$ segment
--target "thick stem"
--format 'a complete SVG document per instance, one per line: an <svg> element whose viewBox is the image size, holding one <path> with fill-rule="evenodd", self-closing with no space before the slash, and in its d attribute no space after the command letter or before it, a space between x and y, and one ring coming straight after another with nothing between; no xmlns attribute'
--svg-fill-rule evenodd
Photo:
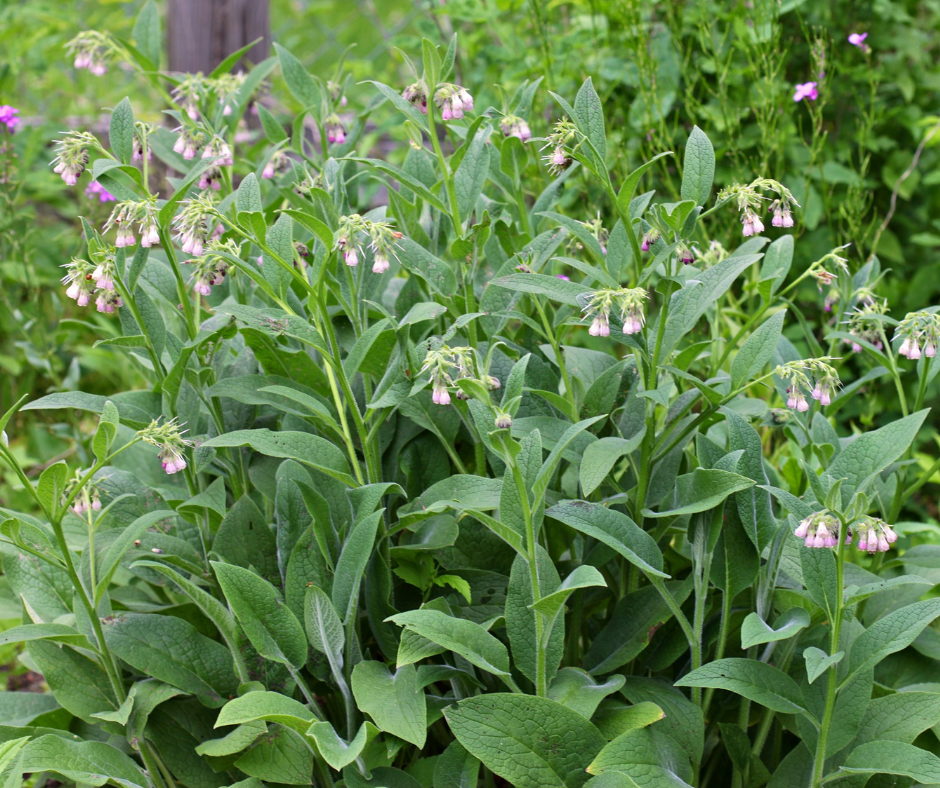
<svg viewBox="0 0 940 788"><path fill-rule="evenodd" d="M816 750L812 780L809 788L819 788L822 783L828 737L834 711L838 681L838 665L833 665L828 669L827 690L824 713L820 727ZM843 614L844 560L845 540L843 536L846 530L846 525L843 521L839 534L838 552L836 556L837 566L837 592L836 607L830 632L830 654L835 654L838 650Z"/></svg>

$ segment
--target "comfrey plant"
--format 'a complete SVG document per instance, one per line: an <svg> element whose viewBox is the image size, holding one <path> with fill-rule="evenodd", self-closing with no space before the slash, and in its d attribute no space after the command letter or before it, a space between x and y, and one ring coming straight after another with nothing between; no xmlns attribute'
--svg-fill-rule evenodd
<svg viewBox="0 0 940 788"><path fill-rule="evenodd" d="M23 698L20 728L4 727L0 763L10 776L49 771L75 783L146 788L277 785L568 788L619 786L799 786L930 783L940 781L940 758L912 742L940 720L935 639L940 600L930 595L937 558L910 503L939 467L921 468L912 453L933 379L940 310L929 308L896 321L876 291L881 271L876 259L853 271L838 251L793 272L793 236L764 237L766 212L779 231L800 223L799 207L786 187L766 176L714 193L715 155L705 132L693 128L680 163L681 200L663 203L638 190L653 161L629 173L612 171L602 103L588 80L548 126L532 110L539 84L524 84L497 109L450 81L457 49L426 42L408 87L374 84L379 99L357 114L345 100L342 74L325 83L285 50L237 79L173 75L177 131L140 127L126 98L113 110L109 149L85 131L66 134L55 166L69 185L89 177L116 200L109 222L83 225L86 249L66 266L65 293L81 307L100 303L103 342L147 384L109 397L63 390L13 409L73 410L99 415L73 423L74 452L31 479L4 443L0 452L36 505L33 513L1 509L3 571L23 606L23 624L2 634L5 643L24 642L23 662L43 674L51 693ZM287 119L258 106L264 138L244 143L238 122L265 78L278 63L300 114ZM369 111L400 119L408 141L388 162L358 151ZM862 432L861 391L886 379L905 416ZM710 237L712 214L738 209L745 241ZM151 153L179 174L153 193L147 169ZM826 312L809 280L834 292ZM94 63L105 55L89 43L76 53Z"/></svg>

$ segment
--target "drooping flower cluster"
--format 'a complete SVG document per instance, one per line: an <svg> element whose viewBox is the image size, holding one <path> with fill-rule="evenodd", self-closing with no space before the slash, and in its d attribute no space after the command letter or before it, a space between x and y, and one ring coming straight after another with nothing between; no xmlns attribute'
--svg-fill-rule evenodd
<svg viewBox="0 0 940 788"><path fill-rule="evenodd" d="M208 242L203 253L185 262L194 266L195 270L192 278L194 292L204 296L210 295L212 286L221 285L230 266L229 260L220 253L237 256L239 251L236 243L232 240L222 241L213 239Z"/></svg>
<svg viewBox="0 0 940 788"><path fill-rule="evenodd" d="M325 129L328 141L332 144L343 144L346 140L347 130L342 120L337 114L333 113L328 116L324 122Z"/></svg>
<svg viewBox="0 0 940 788"><path fill-rule="evenodd" d="M201 190L211 189L216 191L221 189L221 167L232 166L234 162L231 149L227 143L220 137L213 137L204 148L202 155L202 159L215 159L210 167L201 174L198 186Z"/></svg>
<svg viewBox="0 0 940 788"><path fill-rule="evenodd" d="M136 122L133 144L132 161L143 161L145 157L147 161L152 161L153 155L152 149L147 142L147 137L155 131L155 127L141 122Z"/></svg>
<svg viewBox="0 0 940 788"><path fill-rule="evenodd" d="M647 291L641 288L598 289L592 293L583 308L585 318L591 318L590 335L605 337L610 336L610 312L615 307L619 309L623 326L622 330L625 335L641 333L645 324L645 302L648 297Z"/></svg>
<svg viewBox="0 0 940 788"><path fill-rule="evenodd" d="M112 195L102 186L97 181L93 181L86 187L85 192L86 196L93 199L96 195L101 203L110 202L116 202L116 198Z"/></svg>
<svg viewBox="0 0 940 788"><path fill-rule="evenodd" d="M745 237L761 234L765 228L758 214L766 200L771 200L764 192L777 195L770 203L770 210L773 214L772 224L776 227L793 227L792 208L800 206L789 190L775 179L758 178L748 185L733 184L721 190L718 196L719 203L732 199L741 215L742 233Z"/></svg>
<svg viewBox="0 0 940 788"><path fill-rule="evenodd" d="M181 126L174 130L179 134L172 150L187 160L194 159L204 140L205 136L202 132L185 126Z"/></svg>
<svg viewBox="0 0 940 788"><path fill-rule="evenodd" d="M99 143L92 133L71 131L65 133L63 137L57 144L57 155L53 162L55 172L60 175L65 183L71 186L76 184L79 176L84 172L89 160L89 148L100 148Z"/></svg>
<svg viewBox="0 0 940 788"><path fill-rule="evenodd" d="M272 154L262 171L262 178L266 179L270 179L274 178L276 174L285 170L290 167L291 160L285 151L279 149Z"/></svg>
<svg viewBox="0 0 940 788"><path fill-rule="evenodd" d="M174 474L186 468L187 463L183 453L186 448L193 445L193 441L183 438L184 432L174 418L161 424L156 420L152 421L148 426L137 433L138 437L145 442L160 449L159 458L163 467L167 474Z"/></svg>
<svg viewBox="0 0 940 788"><path fill-rule="evenodd" d="M940 344L940 314L928 311L917 311L906 315L895 329L895 338L901 338L901 344L898 353L912 360L918 360L922 355L929 359L934 358L937 354L937 349Z"/></svg>
<svg viewBox="0 0 940 788"><path fill-rule="evenodd" d="M710 268L730 256L728 252L718 240L711 240L706 251L702 251L698 247L694 246L692 248L693 253L699 267L703 269Z"/></svg>
<svg viewBox="0 0 940 788"><path fill-rule="evenodd" d="M223 116L230 116L236 107L239 93L247 77L243 70L236 73L226 73L208 81L223 111Z"/></svg>
<svg viewBox="0 0 940 788"><path fill-rule="evenodd" d="M357 266L363 253L362 243L367 241L373 253L373 273L380 274L384 273L390 268L390 257L397 257L395 249L403 234L393 229L391 223L369 220L357 214L339 217L338 239L334 248L341 253L345 264L351 267Z"/></svg>
<svg viewBox="0 0 940 788"><path fill-rule="evenodd" d="M94 483L86 483L74 500L70 508L75 515L80 516L87 512L100 511L102 508L99 489ZM75 484L80 480L77 474L75 480L67 487L63 497L67 499L71 494Z"/></svg>
<svg viewBox="0 0 940 788"><path fill-rule="evenodd" d="M216 211L215 202L210 192L181 202L181 209L172 222L176 227L176 238L181 242L183 252L196 256L201 255L209 232L209 225L213 224Z"/></svg>
<svg viewBox="0 0 940 788"><path fill-rule="evenodd" d="M201 72L196 74L186 74L173 90L172 97L176 103L180 105L190 118L195 121L199 116L199 109L202 102L208 95L210 91L208 81Z"/></svg>
<svg viewBox="0 0 940 788"><path fill-rule="evenodd" d="M0 129L12 133L21 120L17 117L19 110L10 105L4 104L0 106L0 127L5 127Z"/></svg>
<svg viewBox="0 0 940 788"><path fill-rule="evenodd" d="M660 230L650 227L643 235L641 241L641 250L645 252L650 250L651 247L660 239L661 235Z"/></svg>
<svg viewBox="0 0 940 788"><path fill-rule="evenodd" d="M841 526L839 519L824 510L810 515L800 522L793 534L798 538L803 539L806 547L813 548L832 548L837 545ZM851 542L851 536L847 536L847 544Z"/></svg>
<svg viewBox="0 0 940 788"><path fill-rule="evenodd" d="M430 379L432 386L432 401L439 405L451 405L451 397L448 389L456 385L456 380L473 377L474 357L472 347L450 347L443 343L438 349L428 350L420 373L430 372ZM490 388L499 388L499 382L492 377L496 384ZM464 398L461 391L457 393L458 398Z"/></svg>
<svg viewBox="0 0 940 788"><path fill-rule="evenodd" d="M80 258L75 258L65 265L66 273L62 280L66 287L66 296L76 301L79 307L87 306L95 295L96 309L102 313L113 313L117 307L122 306L122 300L114 288L115 270L114 254L112 250L97 252L97 263L92 263Z"/></svg>
<svg viewBox="0 0 940 788"><path fill-rule="evenodd" d="M148 200L133 201L120 201L114 208L108 221L104 227L105 233L113 227L117 230L115 246L119 248L133 246L136 242L132 225L136 223L140 234L140 244L144 247L150 247L159 243L160 239L156 216L157 211L155 202Z"/></svg>
<svg viewBox="0 0 940 788"><path fill-rule="evenodd" d="M434 94L435 105L441 110L441 116L444 121L462 118L465 112L473 110L474 102L472 95L464 87L450 83L444 83L438 87Z"/></svg>
<svg viewBox="0 0 940 788"><path fill-rule="evenodd" d="M858 299L857 307L848 315L847 323L849 328L848 332L853 338L867 342L879 350L883 350L882 335L882 323L879 317L888 313L887 301L877 301L868 294L863 294ZM863 346L853 339L850 344L853 352L858 353L862 351Z"/></svg>
<svg viewBox="0 0 940 788"><path fill-rule="evenodd" d="M91 30L82 32L69 42L66 47L74 58L74 68L79 69L86 69L96 76L101 76L106 73L108 64L119 51L117 43L106 33Z"/></svg>
<svg viewBox="0 0 940 788"><path fill-rule="evenodd" d="M402 93L402 97L425 115L428 113L427 90L423 82L419 81L411 84Z"/></svg>
<svg viewBox="0 0 940 788"><path fill-rule="evenodd" d="M808 412L809 406L805 392L807 392L824 407L830 405L832 400L841 384L837 372L828 362L832 360L829 356L812 359L791 361L777 367L773 373L788 382L787 395L787 407L800 412Z"/></svg>
<svg viewBox="0 0 940 788"><path fill-rule="evenodd" d="M898 537L892 527L881 519L866 516L856 525L859 535L858 550L871 553L878 552L885 552L890 549L890 545L896 542Z"/></svg>
<svg viewBox="0 0 940 788"><path fill-rule="evenodd" d="M531 137L531 130L527 122L523 119L514 115L506 115L500 121L499 125L505 137L515 136L523 142L527 142Z"/></svg>
<svg viewBox="0 0 940 788"><path fill-rule="evenodd" d="M569 119L563 119L556 122L552 132L546 138L546 143L540 150L551 150L542 158L548 166L550 174L557 175L569 168L573 161L570 154L576 148L581 136L576 126Z"/></svg>

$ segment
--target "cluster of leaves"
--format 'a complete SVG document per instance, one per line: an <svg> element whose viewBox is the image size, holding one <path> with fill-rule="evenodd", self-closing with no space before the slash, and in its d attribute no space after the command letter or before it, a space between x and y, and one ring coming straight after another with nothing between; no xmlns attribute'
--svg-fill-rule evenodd
<svg viewBox="0 0 940 788"><path fill-rule="evenodd" d="M710 243L712 218L789 191L765 174L715 199L715 149L698 127L684 145L678 201L663 202L638 187L654 160L627 174L615 169L603 106L589 79L570 102L553 94L561 121L544 141L523 142L501 115L528 120L539 83L522 84L501 110L462 100L465 117L445 122L440 106L454 97L455 38L443 49L426 40L408 92L375 81L376 101L349 121L343 141L327 142L341 95L284 48L248 73L225 109L207 92L198 106L170 110L175 123L236 153L186 160L175 151L175 133L136 123L130 99L112 111L108 147L87 137L88 176L155 224L159 245L114 245L102 224L84 223L85 243L121 331L104 339L148 384L104 397L74 390L15 405L0 421L3 430L18 409L98 414L95 432L73 430L74 455L29 478L3 440L0 453L33 503L33 512L0 509L2 568L29 622L0 634L0 644L26 643L23 661L44 676L51 693L6 697L0 761L4 781L44 770L79 784L150 788L286 785L469 788L501 778L518 787L705 786L775 786L939 782L936 618L937 545L917 543L927 524L898 522L905 505L937 469L919 469L910 457L940 363L925 354L913 366L898 353L906 325L933 331L935 309L902 324L875 310L850 334L839 325L871 302L882 271L875 257L853 271L834 252L792 276L793 236L750 238L729 253ZM301 111L287 128L262 108L263 143L246 159L236 137L240 116L277 65ZM862 434L840 436L831 413L881 378L891 382L905 416ZM355 155L370 116L396 116L413 141L400 165ZM835 326L816 332L789 296L808 276L836 285ZM215 266L211 284L192 292L195 276L173 240L197 212ZM844 538L878 521L895 525L897 555L858 553ZM798 386L828 385L841 370L846 382L824 414L821 397L792 412L783 407ZM839 538L837 548L807 549L792 531L824 515ZM611 222L585 215L573 173L598 189ZM150 191L148 151L179 174L160 195ZM162 80L138 46L126 52L156 84ZM833 357L848 338L859 347L852 367ZM544 144L559 174L549 179L536 151ZM199 193L211 168L215 198ZM522 181L542 186L530 200Z"/></svg>

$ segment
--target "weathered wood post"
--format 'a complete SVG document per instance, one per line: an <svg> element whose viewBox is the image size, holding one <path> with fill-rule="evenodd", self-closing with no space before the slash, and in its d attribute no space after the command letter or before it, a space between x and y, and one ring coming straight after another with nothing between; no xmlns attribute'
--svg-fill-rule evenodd
<svg viewBox="0 0 940 788"><path fill-rule="evenodd" d="M268 57L270 46L269 0L169 0L166 20L167 32L168 68L173 71L207 74L228 55L258 38L263 38L244 56L243 61L257 63Z"/></svg>

